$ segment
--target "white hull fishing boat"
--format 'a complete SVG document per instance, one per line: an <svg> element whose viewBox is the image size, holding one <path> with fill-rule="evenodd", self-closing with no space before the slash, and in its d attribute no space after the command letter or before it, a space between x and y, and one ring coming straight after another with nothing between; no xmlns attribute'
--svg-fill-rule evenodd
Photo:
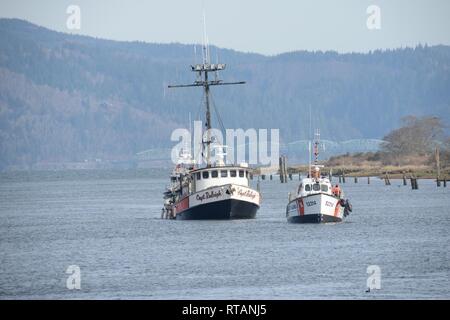
<svg viewBox="0 0 450 320"><path fill-rule="evenodd" d="M204 63L191 66L191 70L197 74L198 78L193 84L169 86L169 88L186 87L203 87L205 101L205 134L206 138L202 139L202 155L206 163L205 167L197 167L195 161L190 160L190 154L185 154L174 170L171 177L171 184L164 194L165 201L162 215L173 219L249 219L254 218L260 205L260 192L250 187L250 180L253 176L253 171L246 163L230 165L224 163L223 146L216 146L212 145L211 129L210 86L242 84L246 82L224 82L217 79L217 72L225 69L225 64L211 64L209 60L208 45L204 44ZM214 148L223 149L215 154L216 161L212 161L211 152ZM208 73L215 73L214 80L209 80Z"/></svg>
<svg viewBox="0 0 450 320"><path fill-rule="evenodd" d="M316 223L341 222L352 211L352 207L349 201L344 199L344 195L337 184L334 188L329 178L325 176L321 175L320 168L324 166L318 165L319 133L317 130L314 146L315 161L313 171L310 166L308 177L302 179L296 191L289 195L289 202L286 209L286 215L288 222L295 223Z"/></svg>
<svg viewBox="0 0 450 320"><path fill-rule="evenodd" d="M173 215L176 219L186 220L212 219L216 220L231 219L249 219L255 217L260 204L260 196L258 191L254 190L248 186L248 181L249 169L241 166L225 166L221 167L212 167L208 169L199 169L190 171L188 180L195 182L190 184L191 192L180 193L180 195L172 205ZM182 190L189 188L189 182L187 182Z"/></svg>

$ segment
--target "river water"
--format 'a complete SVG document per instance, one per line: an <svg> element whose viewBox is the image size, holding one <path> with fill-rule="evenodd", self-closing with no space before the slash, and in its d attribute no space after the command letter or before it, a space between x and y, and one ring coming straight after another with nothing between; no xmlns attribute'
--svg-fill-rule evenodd
<svg viewBox="0 0 450 320"><path fill-rule="evenodd" d="M235 221L172 221L160 219L162 201L161 197L170 169L166 170L2 173L0 179L0 299L227 299L387 299L450 298L450 188L437 188L433 181L419 180L419 191L403 186L400 180L392 180L392 186L385 186L381 180L372 177L370 186L364 178L356 184L350 178L342 187L353 205L353 212L343 223L323 225L296 225L286 223L285 214L288 192L297 186L298 177L286 184L271 180L260 181L263 202L256 219ZM79 267L81 289L68 290L66 269L73 264ZM380 289L367 292L368 267L375 265L380 271Z"/></svg>

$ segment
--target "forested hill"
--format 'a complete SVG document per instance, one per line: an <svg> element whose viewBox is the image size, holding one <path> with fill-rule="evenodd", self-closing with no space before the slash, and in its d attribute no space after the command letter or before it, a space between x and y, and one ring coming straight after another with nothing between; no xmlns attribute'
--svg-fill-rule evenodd
<svg viewBox="0 0 450 320"><path fill-rule="evenodd" d="M82 161L86 159L128 159L137 152L154 147L171 147L170 134L175 127L187 127L189 112L194 119L199 113L202 96L201 89L164 89L170 83L190 83L196 79L188 66L195 61L193 45L169 44L153 44L138 42L119 42L55 32L18 19L0 19L0 169L16 164L29 164L48 161ZM221 78L228 81L245 80L247 85L213 88L214 102L227 128L280 128L280 139L285 142L307 139L309 126L309 106L311 106L313 127L320 127L323 139L338 140L365 138L380 138L398 125L402 117L409 114L441 116L448 125L450 118L450 46L421 47L374 52L367 54L339 54L335 52L292 52L271 57L211 47L211 56L228 65Z"/></svg>

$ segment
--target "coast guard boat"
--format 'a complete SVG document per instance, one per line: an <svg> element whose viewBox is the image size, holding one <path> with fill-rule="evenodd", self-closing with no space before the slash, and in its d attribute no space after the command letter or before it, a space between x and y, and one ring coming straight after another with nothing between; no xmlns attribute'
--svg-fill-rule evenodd
<svg viewBox="0 0 450 320"><path fill-rule="evenodd" d="M348 200L344 199L344 195L337 184L334 188L329 178L321 174L320 168L324 167L318 164L319 144L320 133L317 130L314 146L314 156L315 154L314 168L310 168L308 176L302 179L297 189L294 193L290 193L289 198L289 202L286 209L286 215L288 222L295 223L317 223L340 222L352 212L352 206Z"/></svg>

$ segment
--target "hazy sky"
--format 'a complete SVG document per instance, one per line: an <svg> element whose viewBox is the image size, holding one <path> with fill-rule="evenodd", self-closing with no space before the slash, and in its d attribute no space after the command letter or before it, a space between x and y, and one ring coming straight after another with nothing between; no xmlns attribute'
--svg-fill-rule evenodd
<svg viewBox="0 0 450 320"><path fill-rule="evenodd" d="M103 38L119 40L138 40L165 43L175 42L188 43L198 43L202 42L203 16L203 6L206 10L207 29L210 43L223 47L266 54L273 54L296 50L336 50L341 52L358 51L363 52L373 49L413 46L419 43L432 45L437 44L450 44L450 0L313 0L309 1L295 0L126 0L41 0L37 1L13 0L0 0L0 16L21 18L54 30L83 34ZM68 29L65 23L69 15L65 11L69 5L79 5L81 12L81 29L75 32ZM369 14L365 12L370 5L377 5L380 9L381 29L369 30L366 24Z"/></svg>

